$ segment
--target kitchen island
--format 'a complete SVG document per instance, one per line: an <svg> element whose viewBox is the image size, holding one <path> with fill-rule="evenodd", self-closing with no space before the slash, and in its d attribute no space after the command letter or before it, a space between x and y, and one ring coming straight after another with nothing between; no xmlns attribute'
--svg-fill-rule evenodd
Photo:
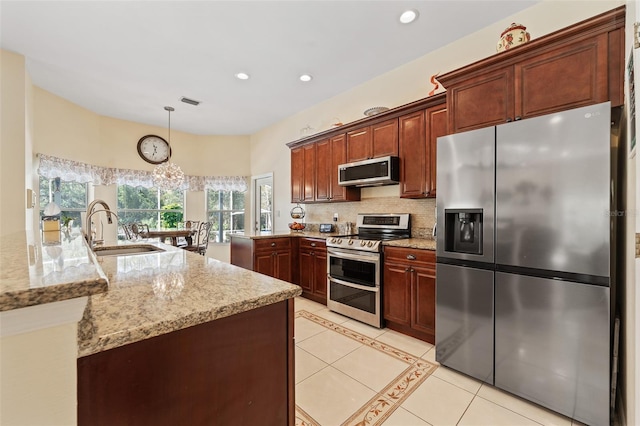
<svg viewBox="0 0 640 426"><path fill-rule="evenodd" d="M82 266L85 274L108 286L86 293L81 319L73 329L77 334L73 363L77 365L77 384L73 375L73 412L77 393L77 416L72 423L85 424L254 424L262 423L293 424L293 298L302 292L294 285L160 243L147 242L165 251L146 254L95 257L80 237L68 243L63 240L52 252L59 253L63 266L72 261L72 252L91 262ZM60 284L45 292L41 287L23 288L18 298L14 288L5 288L3 271L2 311L38 308L38 297L30 297L39 291L46 307L51 304L51 293L64 293ZM11 263L8 259L33 252L46 254L47 248L35 237L32 250L24 237L23 247L16 247L19 237L12 240L12 251L3 236L2 243L3 266ZM3 335L3 412L6 405L4 396L11 384L6 381L5 369L11 368L4 360L6 345ZM53 259L40 257L34 260L33 270L40 270ZM71 265L49 274L73 274ZM78 289L76 275L63 285ZM51 386L45 375L38 380L38 385ZM29 300L30 307L16 305L15 300ZM13 412L13 419L20 419L21 413ZM29 274L29 267L21 272ZM21 263L29 264L29 258Z"/></svg>

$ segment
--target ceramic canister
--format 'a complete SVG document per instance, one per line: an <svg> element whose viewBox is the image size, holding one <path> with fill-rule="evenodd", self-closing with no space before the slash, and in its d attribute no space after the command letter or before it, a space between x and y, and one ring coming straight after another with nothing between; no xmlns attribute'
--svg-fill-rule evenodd
<svg viewBox="0 0 640 426"><path fill-rule="evenodd" d="M526 27L520 24L512 23L509 27L502 32L501 36L496 48L497 52L501 52L509 49L515 46L523 44L530 41L530 34L526 31Z"/></svg>

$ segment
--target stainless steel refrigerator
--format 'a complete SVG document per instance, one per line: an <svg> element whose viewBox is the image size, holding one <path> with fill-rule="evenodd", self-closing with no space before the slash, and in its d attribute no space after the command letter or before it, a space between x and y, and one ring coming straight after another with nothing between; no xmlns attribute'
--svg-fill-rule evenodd
<svg viewBox="0 0 640 426"><path fill-rule="evenodd" d="M442 364L587 424L609 425L610 363L610 206L612 183L610 157L610 102L439 138L437 148L437 183L436 360Z"/></svg>

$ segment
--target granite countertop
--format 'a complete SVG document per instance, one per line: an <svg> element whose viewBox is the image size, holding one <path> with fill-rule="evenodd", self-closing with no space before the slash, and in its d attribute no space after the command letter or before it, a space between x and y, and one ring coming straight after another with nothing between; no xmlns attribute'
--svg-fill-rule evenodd
<svg viewBox="0 0 640 426"><path fill-rule="evenodd" d="M393 240L382 242L383 246L388 246L410 248L432 250L436 250L436 240L432 238L410 238L408 239L403 239Z"/></svg>
<svg viewBox="0 0 640 426"><path fill-rule="evenodd" d="M303 231L284 230L280 231L260 232L248 232L231 234L231 237L237 238L252 239L280 238L287 237L296 237L317 238L326 239L327 237L343 235L343 234L337 232L327 233L321 233L317 231Z"/></svg>
<svg viewBox="0 0 640 426"><path fill-rule="evenodd" d="M150 242L166 251L126 256L100 257L97 262L109 281L109 292L91 296L78 330L79 356L84 356L246 311L288 299L301 294L301 288L296 285L164 244Z"/></svg>
<svg viewBox="0 0 640 426"><path fill-rule="evenodd" d="M83 317L78 326L78 356L84 356L282 301L301 294L301 288L296 285L167 245L150 241L105 243L103 246L151 244L165 251L131 255L96 257L81 236L60 234L61 240L52 246L40 242L40 231L16 233L0 238L0 312L85 296L89 297Z"/></svg>
<svg viewBox="0 0 640 426"><path fill-rule="evenodd" d="M105 274L96 266L93 255L79 233L57 233L60 242L43 244L40 231L23 231L0 237L0 311L7 311L42 304L66 300L105 292L109 288Z"/></svg>
<svg viewBox="0 0 640 426"><path fill-rule="evenodd" d="M322 233L315 231L293 231L286 230L280 231L254 233L249 232L233 234L231 236L237 238L252 239L275 238L294 237L320 238L325 239L328 237L343 235L339 233ZM424 238L413 238L383 241L381 245L386 246L402 247L432 250L436 250L436 240L432 237L428 237Z"/></svg>

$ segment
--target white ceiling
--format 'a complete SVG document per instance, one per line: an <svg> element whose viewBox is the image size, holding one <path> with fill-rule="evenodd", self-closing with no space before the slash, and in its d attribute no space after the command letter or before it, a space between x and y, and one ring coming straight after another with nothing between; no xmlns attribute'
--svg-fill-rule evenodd
<svg viewBox="0 0 640 426"><path fill-rule="evenodd" d="M251 134L297 112L334 96L477 30L531 6L539 1L470 0L462 1L263 1L4 1L0 2L1 48L25 55L27 69L35 85L101 115L159 126L166 126L167 114L163 107L169 104L177 109L172 115L172 128L196 134ZM418 21L408 25L399 24L398 17L407 7L419 10ZM183 95L203 102L197 107L179 102ZM312 74L314 78L309 84L297 80L302 72ZM242 82L233 76L242 70L252 78Z"/></svg>

